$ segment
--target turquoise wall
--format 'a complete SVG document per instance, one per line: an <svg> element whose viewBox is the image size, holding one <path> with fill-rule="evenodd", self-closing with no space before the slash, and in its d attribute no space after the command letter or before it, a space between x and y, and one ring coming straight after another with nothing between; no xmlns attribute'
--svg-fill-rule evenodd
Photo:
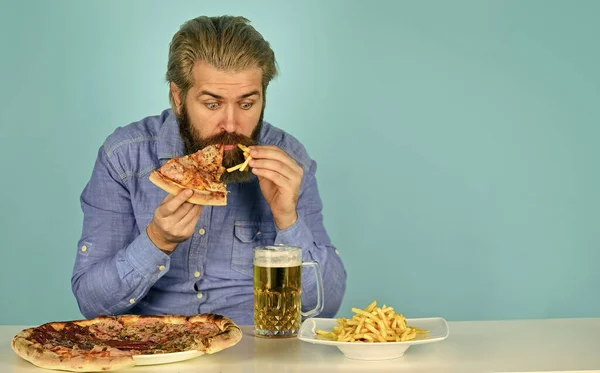
<svg viewBox="0 0 600 373"><path fill-rule="evenodd" d="M348 269L348 291L339 315L350 315L350 307L364 307L374 298L411 317L440 316L453 320L600 316L599 174L600 100L600 1L222 1L2 1L0 16L0 209L0 232L3 263L0 273L0 324L30 324L81 317L70 289L70 277L82 222L78 197L90 175L98 147L115 128L159 112L168 106L165 72L168 42L181 23L198 15L238 14L246 16L273 45L282 73L269 89L266 119L299 137L319 164L318 177L324 205L325 223Z"/></svg>

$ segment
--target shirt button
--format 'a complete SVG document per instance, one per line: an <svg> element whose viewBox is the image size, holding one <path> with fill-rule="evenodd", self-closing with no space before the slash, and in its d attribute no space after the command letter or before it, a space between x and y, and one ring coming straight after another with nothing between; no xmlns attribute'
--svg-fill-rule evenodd
<svg viewBox="0 0 600 373"><path fill-rule="evenodd" d="M204 228L200 228L198 232L200 235L204 235L206 232Z"/></svg>
<svg viewBox="0 0 600 373"><path fill-rule="evenodd" d="M134 304L135 303L135 299L133 298L132 297L129 301L130 304Z"/></svg>
<svg viewBox="0 0 600 373"><path fill-rule="evenodd" d="M200 272L199 271L195 271L197 272L194 272L194 277L199 277L200 276Z"/></svg>
<svg viewBox="0 0 600 373"><path fill-rule="evenodd" d="M200 292L199 293L198 291L197 296L200 300L203 296L204 295Z"/></svg>
<svg viewBox="0 0 600 373"><path fill-rule="evenodd" d="M84 244L81 248L82 253L83 252L86 252L87 250L87 246L85 245Z"/></svg>
<svg viewBox="0 0 600 373"><path fill-rule="evenodd" d="M158 267L159 271L163 271L165 268L165 266L163 265L161 265Z"/></svg>

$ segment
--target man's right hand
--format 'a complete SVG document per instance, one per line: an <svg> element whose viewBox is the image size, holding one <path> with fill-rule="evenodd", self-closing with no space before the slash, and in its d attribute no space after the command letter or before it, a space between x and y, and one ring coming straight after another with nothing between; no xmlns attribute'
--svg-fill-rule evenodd
<svg viewBox="0 0 600 373"><path fill-rule="evenodd" d="M165 252L171 252L176 248L177 244L186 240L193 235L196 224L202 211L203 206L185 202L193 195L193 191L188 189L180 192L175 196L170 194L166 196L159 206L155 210L153 219L146 229L149 238L159 249Z"/></svg>

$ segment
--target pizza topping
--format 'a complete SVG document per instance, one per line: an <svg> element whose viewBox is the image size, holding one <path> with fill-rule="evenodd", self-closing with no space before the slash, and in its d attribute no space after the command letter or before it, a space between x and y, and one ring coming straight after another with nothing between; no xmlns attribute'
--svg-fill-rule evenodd
<svg viewBox="0 0 600 373"><path fill-rule="evenodd" d="M203 337L210 335L213 335L219 332L219 330L218 326L212 323L200 323L193 326L197 334Z"/></svg>
<svg viewBox="0 0 600 373"><path fill-rule="evenodd" d="M129 351L124 351L116 348L108 347L105 346L101 348L105 351L108 351L112 357L123 356L129 356L133 354ZM99 346L98 346L94 348L101 347Z"/></svg>
<svg viewBox="0 0 600 373"><path fill-rule="evenodd" d="M53 327L48 324L44 324L34 329L32 336L32 339L43 345L48 341L51 341L60 336Z"/></svg>
<svg viewBox="0 0 600 373"><path fill-rule="evenodd" d="M220 329L214 323L193 323L175 324L162 322L158 319L144 318L125 326L115 320L108 320L96 323L88 327L81 326L75 323L65 323L63 330L56 330L48 323L34 329L32 338L42 345L55 346L52 350L60 354L66 349L83 350L97 352L103 348L108 348L131 351L133 353L162 353L187 350L205 338L219 333Z"/></svg>
<svg viewBox="0 0 600 373"><path fill-rule="evenodd" d="M97 338L102 340L107 339L112 339L117 337L120 333L123 328L122 324L115 320L109 319L102 322L93 324L89 328L90 332L96 336Z"/></svg>
<svg viewBox="0 0 600 373"><path fill-rule="evenodd" d="M129 341L113 340L103 341L109 346L123 350L147 350L153 347L152 343L148 341Z"/></svg>
<svg viewBox="0 0 600 373"><path fill-rule="evenodd" d="M43 347L45 347L57 354L63 356L68 356L73 354L71 353L77 349L72 349L65 347L61 346L57 346L47 345Z"/></svg>
<svg viewBox="0 0 600 373"><path fill-rule="evenodd" d="M55 346L62 346L70 348L74 347L76 344L80 348L88 350L93 348L94 337L90 332L87 327L82 327L73 323L67 323L62 330L59 331L53 328L50 324L46 324L34 329L32 338L42 345L51 344Z"/></svg>

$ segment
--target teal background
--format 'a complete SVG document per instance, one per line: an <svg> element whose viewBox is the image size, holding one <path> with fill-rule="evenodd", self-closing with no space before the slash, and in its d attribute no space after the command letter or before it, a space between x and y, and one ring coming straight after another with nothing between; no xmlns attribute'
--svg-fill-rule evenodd
<svg viewBox="0 0 600 373"><path fill-rule="evenodd" d="M442 316L449 320L471 320L564 317L600 317L599 173L600 69L598 1L217 1L188 1L2 1L0 15L0 212L2 267L0 271L0 324L30 324L81 317L70 289L70 278L82 221L78 197L90 175L98 147L115 128L159 112L168 106L165 74L168 43L182 22L198 15L238 14L248 17L274 48L282 74L269 88L266 119L299 138L319 164L318 179L324 204L325 224L348 269L348 288L340 315L350 315L350 307L364 307L375 298L409 317Z"/></svg>

